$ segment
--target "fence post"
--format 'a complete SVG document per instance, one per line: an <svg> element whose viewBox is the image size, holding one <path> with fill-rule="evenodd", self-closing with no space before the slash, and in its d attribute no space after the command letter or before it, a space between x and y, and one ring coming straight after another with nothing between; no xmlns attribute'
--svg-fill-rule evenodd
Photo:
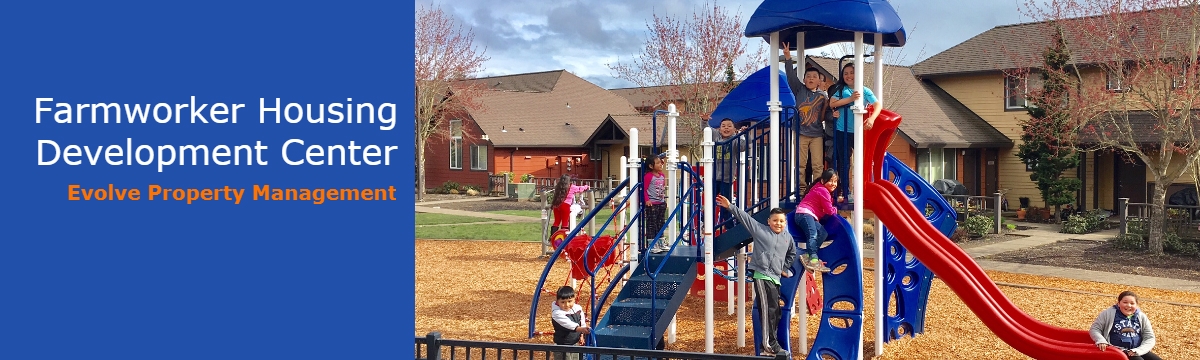
<svg viewBox="0 0 1200 360"><path fill-rule="evenodd" d="M510 184L512 179L511 178L512 174L505 173L504 176L504 182L503 186L504 192L504 196L505 198L509 198L511 196L508 192L509 187L508 184Z"/></svg>
<svg viewBox="0 0 1200 360"><path fill-rule="evenodd" d="M1128 205L1129 198L1118 198L1118 205L1117 205L1119 221L1119 235L1122 236L1126 235L1128 230L1127 229Z"/></svg>
<svg viewBox="0 0 1200 360"><path fill-rule="evenodd" d="M426 360L440 360L440 348L439 341L441 338L440 332L429 332L426 337Z"/></svg>
<svg viewBox="0 0 1200 360"><path fill-rule="evenodd" d="M994 199L995 227L995 234L1001 234L1002 228L1002 207L1001 209L1002 193L997 192Z"/></svg>

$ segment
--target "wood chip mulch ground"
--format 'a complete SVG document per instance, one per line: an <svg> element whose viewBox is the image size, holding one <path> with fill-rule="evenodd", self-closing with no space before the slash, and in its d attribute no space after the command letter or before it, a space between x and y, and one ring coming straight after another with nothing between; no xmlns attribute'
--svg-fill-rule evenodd
<svg viewBox="0 0 1200 360"><path fill-rule="evenodd" d="M551 343L550 336L528 337L529 313L534 287L548 259L539 257L537 243L465 241L416 241L416 336L439 330L446 339L544 343ZM988 271L992 280L1002 284L1018 284L1036 288L1001 286L1006 295L1018 306L1032 316L1049 324L1067 328L1087 329L1097 313L1115 302L1115 294L1125 290L1135 290L1142 298L1142 308L1152 319L1159 340L1154 351L1165 359L1200 359L1200 304L1200 293L1160 290L1065 279ZM895 359L946 358L951 359L1027 359L993 334L940 280L934 280L929 302L925 333L914 338L907 338L887 344L883 356L874 358L872 272L868 271L864 280L867 285L864 317L866 358ZM704 351L703 298L689 295L678 312L677 342L668 345L667 350ZM725 314L725 302L718 302L716 326L716 353L752 355L753 347L737 348L735 316ZM550 331L549 306L553 296L543 296L536 313L535 328L539 331ZM561 263L551 271L549 284L562 285L568 267ZM810 345L816 334L819 317L813 314L807 324ZM799 322L793 322L793 335L798 331ZM747 340L754 335L747 331Z"/></svg>

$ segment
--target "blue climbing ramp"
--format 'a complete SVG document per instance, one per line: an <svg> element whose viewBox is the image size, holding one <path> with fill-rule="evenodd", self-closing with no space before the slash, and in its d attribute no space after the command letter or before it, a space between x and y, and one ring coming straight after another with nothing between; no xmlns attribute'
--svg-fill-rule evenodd
<svg viewBox="0 0 1200 360"><path fill-rule="evenodd" d="M884 255L880 272L884 277L884 311L888 314L884 319L884 340L887 342L907 336L923 333L928 297L933 277L933 273L907 251L887 228L885 223L881 230L884 238ZM919 209L925 209L925 217L945 236L950 237L957 227L956 214L947 200L913 170L888 152L884 159L884 177L901 188L912 203Z"/></svg>

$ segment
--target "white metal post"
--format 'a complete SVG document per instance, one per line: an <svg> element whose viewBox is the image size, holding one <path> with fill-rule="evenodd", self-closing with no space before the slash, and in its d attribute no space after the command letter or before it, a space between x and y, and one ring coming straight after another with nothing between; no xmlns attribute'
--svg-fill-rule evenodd
<svg viewBox="0 0 1200 360"><path fill-rule="evenodd" d="M880 357L883 353L884 341L884 311L883 301L887 300L884 287L884 268L882 264L884 259L884 239L882 234L883 224L879 217L875 216L874 226L875 248L875 300L875 327L876 331L875 340L875 355ZM884 90L883 85L883 67L884 63L883 52L883 34L874 34L875 51L874 56L875 73L873 90L876 98L876 106L882 106ZM883 176L879 173L870 175L877 177Z"/></svg>
<svg viewBox="0 0 1200 360"><path fill-rule="evenodd" d="M863 181L863 123L865 94L854 101L854 121L853 178L852 190L853 204L853 211L852 218L854 235L860 247L859 258L860 274L862 270L863 253L863 200L862 195ZM855 59L854 64L855 71L854 90L863 95L864 79L864 41L862 32L856 32L854 36ZM859 343L858 360L862 359L863 344ZM862 327L859 327L859 338L862 338Z"/></svg>
<svg viewBox="0 0 1200 360"><path fill-rule="evenodd" d="M629 156L627 165L627 171L630 178L630 188L641 182L641 178L637 176L640 165L640 160L638 156L638 147L639 143L638 130L632 127L628 132L630 137ZM638 231L639 219L631 216L627 236L630 246L629 250L631 258L631 269L638 267L640 256L640 235ZM630 191L628 206L629 210L636 214L639 209L639 198L635 192Z"/></svg>
<svg viewBox="0 0 1200 360"><path fill-rule="evenodd" d="M678 203L677 192L678 192L677 171L678 156L677 147L676 126L678 115L675 104L668 104L668 122L667 129L668 143L667 158L666 162L667 168L668 178L666 190L668 215L675 209ZM660 241L666 241L667 246L672 245L677 238L678 230L678 223L679 217L667 221L668 231ZM677 323L677 316L673 317L668 330L668 343L675 343L676 339Z"/></svg>
<svg viewBox="0 0 1200 360"><path fill-rule="evenodd" d="M768 57L770 66L770 96L768 104L770 115L769 151L770 155L769 161L770 173L769 185L770 207L775 208L779 207L780 195L780 119L781 104L779 97L779 32L773 32L770 36L770 52Z"/></svg>
<svg viewBox="0 0 1200 360"><path fill-rule="evenodd" d="M736 311L737 321L737 336L736 343L739 348L746 346L745 332L746 328L746 283L746 269L747 251L745 246L738 250L737 259L735 264L737 273L736 277L737 307ZM738 176L737 181L738 185L735 206L744 209L746 185L745 181L746 177L746 155L744 151L739 153L739 157Z"/></svg>
<svg viewBox="0 0 1200 360"><path fill-rule="evenodd" d="M713 222L714 198L707 193L703 198L704 205L703 214L704 212L703 230L705 273L705 352L714 353L714 297L713 293L714 285L713 273L714 267ZM714 150L711 127L704 127L703 140L704 155L702 163L706 170L703 176L704 189L712 189L714 182L714 172L712 168L714 161Z"/></svg>
<svg viewBox="0 0 1200 360"><path fill-rule="evenodd" d="M679 113L676 110L675 104L668 104L668 122L667 129L668 143L667 160L666 160L668 179L666 192L667 196L667 214L669 215L676 207L678 203L677 193L679 192L677 166L679 160L677 146L676 126ZM667 222L669 236L659 241L669 241L667 245L671 244L677 239L678 231L678 223L680 216ZM672 338L675 332L672 329Z"/></svg>
<svg viewBox="0 0 1200 360"><path fill-rule="evenodd" d="M625 206L614 210L618 211L617 224L617 229L618 233L625 229L625 224L628 207L628 202ZM628 178L628 170L627 166L628 162L628 157L624 156L620 156L620 162L622 165L619 170L619 182L625 182ZM627 184L626 188L620 194L622 200L627 199L630 193L628 188L633 184ZM630 232L626 231L626 246L630 246L631 241ZM630 260L630 251L625 251L625 256L624 260L627 264ZM629 273L627 271L625 279L628 279Z"/></svg>

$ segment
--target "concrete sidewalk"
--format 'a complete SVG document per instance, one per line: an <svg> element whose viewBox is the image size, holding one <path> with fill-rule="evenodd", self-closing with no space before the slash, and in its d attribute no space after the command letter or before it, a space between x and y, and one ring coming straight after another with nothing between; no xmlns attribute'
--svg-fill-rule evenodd
<svg viewBox="0 0 1200 360"><path fill-rule="evenodd" d="M1035 228L1010 232L1010 234L1024 237L998 243L966 249L965 250L983 269L1013 273L1055 277L1096 282L1200 293L1200 282L1184 280L1070 268L1014 263L980 259L987 256L1024 249L1071 239L1098 241L1107 241L1117 236L1117 230L1113 229L1089 234L1070 234L1060 233L1057 225L1038 224ZM873 257L875 251L868 251L865 256L869 258Z"/></svg>

